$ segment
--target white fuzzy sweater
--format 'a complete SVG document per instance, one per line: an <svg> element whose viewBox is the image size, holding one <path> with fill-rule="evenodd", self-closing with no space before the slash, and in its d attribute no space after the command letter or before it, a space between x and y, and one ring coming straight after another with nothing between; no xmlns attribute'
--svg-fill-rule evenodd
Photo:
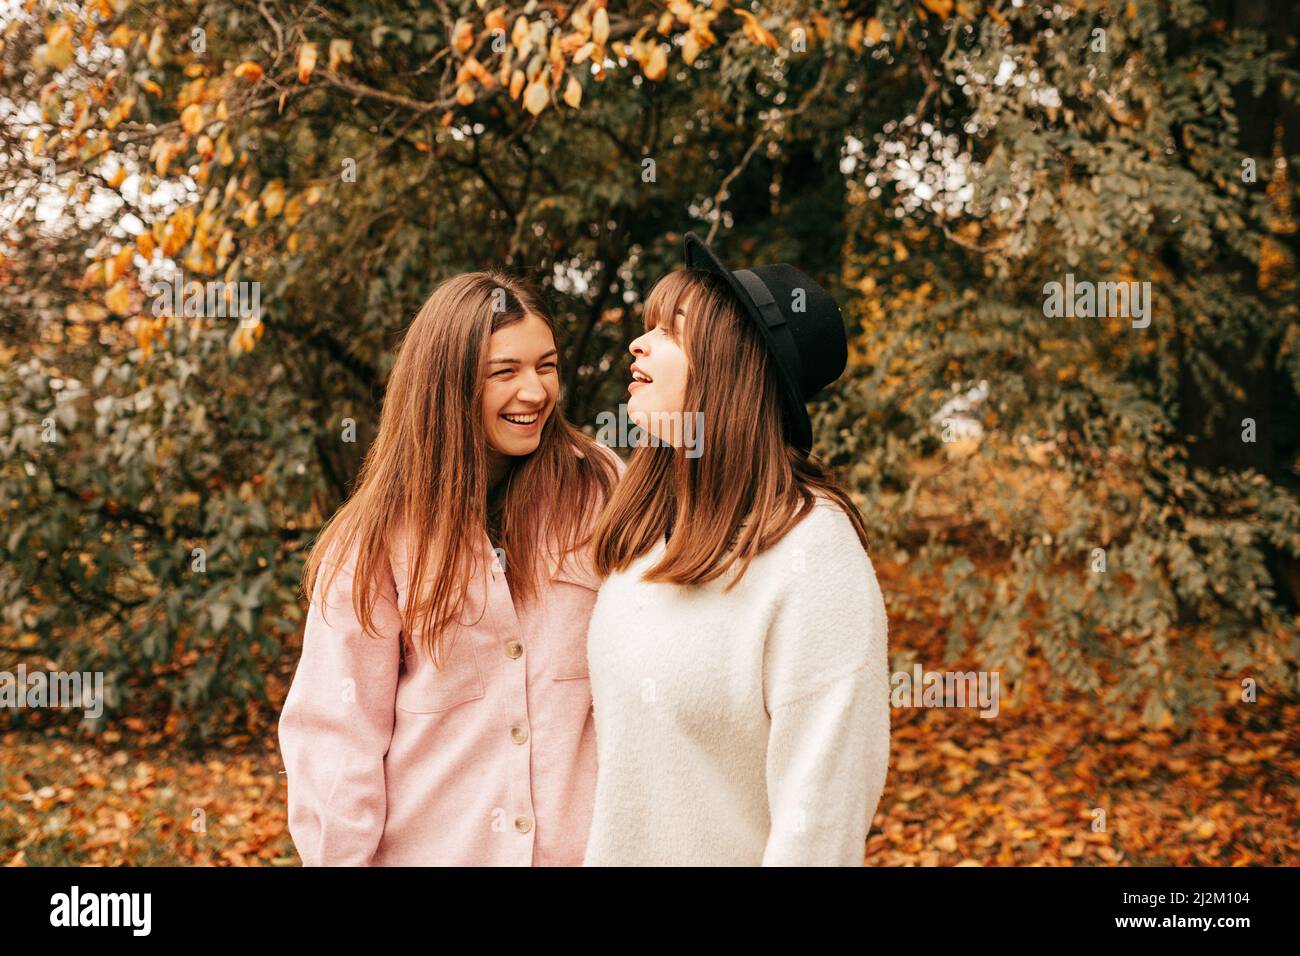
<svg viewBox="0 0 1300 956"><path fill-rule="evenodd" d="M588 629L588 654L595 720L598 770L593 820L584 865L862 865L865 840L884 785L889 757L889 694L886 614L877 578L846 514L827 499L818 503L780 542L756 558L731 592L722 590L735 572L700 587L647 583L639 575L663 555L664 541L602 584Z"/></svg>

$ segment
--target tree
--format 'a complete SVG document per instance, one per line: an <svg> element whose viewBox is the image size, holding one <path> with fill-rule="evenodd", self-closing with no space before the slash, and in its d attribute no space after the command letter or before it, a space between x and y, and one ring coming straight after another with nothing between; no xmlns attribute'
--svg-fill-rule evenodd
<svg viewBox="0 0 1300 956"><path fill-rule="evenodd" d="M580 425L620 400L627 343L637 334L642 296L660 273L679 264L682 231L706 231L729 261L792 261L827 283L842 301L855 333L852 369L819 406L819 451L849 475L880 554L907 558L910 578L942 580L954 654L970 641L985 664L1019 675L1041 653L1064 683L1103 692L1116 708L1142 701L1152 721L1205 706L1222 667L1292 690L1299 653L1287 576L1300 550L1295 429L1294 184L1279 159L1294 163L1295 47L1251 18L1257 6L921 3L567 4L213 2L166 7L103 1L39 5L4 28L0 171L16 221L1 237L6 368L0 376L6 620L22 647L76 669L107 669L117 705L177 714L198 734L252 711L302 623L297 572L314 531L344 498L375 425L395 339L439 278L492 264L529 270L554 292L566 343L564 392ZM1155 308L1145 329L1124 318L1047 318L1043 287L1068 273L1088 281L1150 281ZM162 315L160 279L176 268L198 283L258 283L260 316ZM35 202L61 191L76 199L55 222L37 216ZM988 394L962 413L947 404L983 381ZM1240 418L1254 418L1256 441L1230 446ZM890 604L900 622L911 606L902 592Z"/></svg>

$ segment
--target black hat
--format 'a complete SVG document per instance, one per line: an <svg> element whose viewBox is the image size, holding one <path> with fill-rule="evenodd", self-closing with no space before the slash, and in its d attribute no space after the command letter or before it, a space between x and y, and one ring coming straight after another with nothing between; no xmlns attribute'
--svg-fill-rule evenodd
<svg viewBox="0 0 1300 956"><path fill-rule="evenodd" d="M757 326L773 358L780 382L789 440L806 453L812 446L812 429L805 402L838 378L847 366L847 344L845 328L838 305L823 288L798 269L784 263L730 271L695 233L687 232L684 243L687 268L708 270L722 276L745 312Z"/></svg>

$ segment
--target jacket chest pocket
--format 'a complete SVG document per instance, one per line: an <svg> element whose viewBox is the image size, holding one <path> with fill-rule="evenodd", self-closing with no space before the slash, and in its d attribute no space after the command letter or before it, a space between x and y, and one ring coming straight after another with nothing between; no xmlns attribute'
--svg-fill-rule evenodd
<svg viewBox="0 0 1300 956"><path fill-rule="evenodd" d="M555 681L589 679L587 651L587 628L591 611L600 582L599 578L584 568L567 568L556 573L552 583L552 598L558 611L553 630L556 640L553 656L552 676Z"/></svg>
<svg viewBox="0 0 1300 956"><path fill-rule="evenodd" d="M395 705L397 709L411 713L438 713L483 697L485 691L472 634L463 632L450 636L451 642L441 666L436 668L423 654L410 660L410 669L403 677L397 689Z"/></svg>

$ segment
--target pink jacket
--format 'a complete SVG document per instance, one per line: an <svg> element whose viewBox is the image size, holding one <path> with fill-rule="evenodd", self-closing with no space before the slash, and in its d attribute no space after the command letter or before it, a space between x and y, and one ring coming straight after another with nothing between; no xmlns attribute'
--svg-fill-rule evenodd
<svg viewBox="0 0 1300 956"><path fill-rule="evenodd" d="M288 777L288 826L304 865L581 865L592 816L596 765L591 693L586 658L586 633L599 582L587 559L572 557L554 575L535 600L518 615L486 534L478 542L483 576L468 589L460 619L479 623L454 629L443 670L435 670L423 655L401 660L399 613L408 597L406 544L399 533L374 618L383 639L363 635L349 600L356 555L351 555L329 592L327 623L321 602L322 569L309 607L301 658L279 721L279 739Z"/></svg>

